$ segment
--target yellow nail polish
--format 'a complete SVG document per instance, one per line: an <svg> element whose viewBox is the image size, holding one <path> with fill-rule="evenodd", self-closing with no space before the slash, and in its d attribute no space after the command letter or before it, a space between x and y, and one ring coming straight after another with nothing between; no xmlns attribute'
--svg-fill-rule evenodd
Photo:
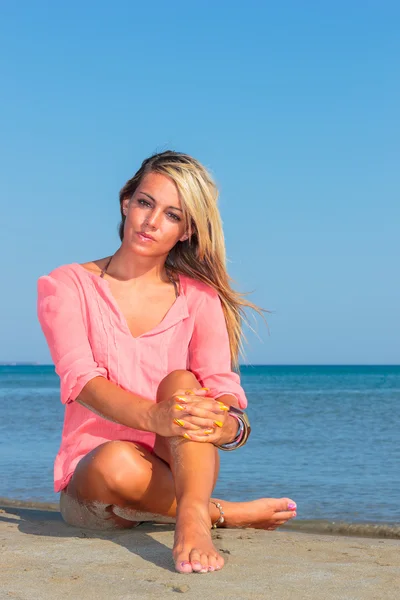
<svg viewBox="0 0 400 600"><path fill-rule="evenodd" d="M195 393L190 389L186 390L185 389L185 394L188 395L195 395Z"/></svg>
<svg viewBox="0 0 400 600"><path fill-rule="evenodd" d="M176 410L183 411L185 410L185 407L179 404L176 404L175 407Z"/></svg>
<svg viewBox="0 0 400 600"><path fill-rule="evenodd" d="M214 429L207 429L209 430L205 430L204 433L206 435L212 435L210 434L214 433Z"/></svg>
<svg viewBox="0 0 400 600"><path fill-rule="evenodd" d="M202 387L201 390L208 391L210 390L210 388L204 387Z"/></svg>
<svg viewBox="0 0 400 600"><path fill-rule="evenodd" d="M185 426L184 425L184 422L181 420L175 418L175 419L172 421L176 424L181 427Z"/></svg>
<svg viewBox="0 0 400 600"><path fill-rule="evenodd" d="M225 411L229 411L229 407L224 404L225 403L219 402L218 401L219 407L220 405L221 410Z"/></svg>
<svg viewBox="0 0 400 600"><path fill-rule="evenodd" d="M185 438L189 440L191 440L191 436L190 438L189 434L186 433L182 436Z"/></svg>
<svg viewBox="0 0 400 600"><path fill-rule="evenodd" d="M214 421L214 423L216 426L221 428L222 426L223 428L223 423L220 421Z"/></svg>
<svg viewBox="0 0 400 600"><path fill-rule="evenodd" d="M184 403L186 402L186 398L183 396L175 396L176 399L179 400Z"/></svg>

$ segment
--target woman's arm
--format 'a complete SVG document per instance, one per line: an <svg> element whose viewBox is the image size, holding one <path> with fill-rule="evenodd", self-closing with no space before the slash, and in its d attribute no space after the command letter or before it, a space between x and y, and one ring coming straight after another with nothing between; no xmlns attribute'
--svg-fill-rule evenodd
<svg viewBox="0 0 400 600"><path fill-rule="evenodd" d="M94 360L84 321L79 293L75 283L64 269L56 269L51 275L38 278L38 318L47 341L56 371L60 378L61 402L65 404L76 401L108 420L141 430L152 431L150 414L154 403L150 400L124 390L107 379L109 373Z"/></svg>
<svg viewBox="0 0 400 600"><path fill-rule="evenodd" d="M161 403L157 404L151 400L127 391L108 380L108 373L106 368L100 366L94 359L85 325L78 288L67 272L60 268L38 280L38 318L47 341L56 371L60 378L61 400L64 405L76 401L105 419L136 429L153 432L163 436L182 436L185 430L174 423L174 418L179 418L180 413L176 411L176 399L172 398ZM186 399L189 404L198 399Z"/></svg>
<svg viewBox="0 0 400 600"><path fill-rule="evenodd" d="M239 375L231 370L231 358L229 340L225 319L220 299L216 291L208 286L201 294L201 299L197 309L193 333L189 347L189 368L198 379L203 386L210 388L210 395L227 405L242 409L247 406L247 399L240 383ZM218 444L230 443L236 436L238 426L235 418L226 415L223 421L223 426L218 432ZM197 409L193 407L193 412Z"/></svg>
<svg viewBox="0 0 400 600"><path fill-rule="evenodd" d="M152 409L155 405L155 403L140 396L127 391L110 381L102 377L95 377L86 384L77 398L76 401L97 414L103 418L135 429L152 432L156 432L154 428L154 420L152 417Z"/></svg>

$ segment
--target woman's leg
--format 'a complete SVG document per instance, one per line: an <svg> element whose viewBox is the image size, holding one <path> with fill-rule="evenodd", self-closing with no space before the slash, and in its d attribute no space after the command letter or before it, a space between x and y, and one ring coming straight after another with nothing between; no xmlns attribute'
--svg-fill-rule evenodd
<svg viewBox="0 0 400 600"><path fill-rule="evenodd" d="M73 525L86 526L71 514L71 507L78 513L80 507L88 508L96 517L92 524L97 528L99 519L103 518L107 524L119 528L132 527L136 521L150 520L159 521L166 517L170 522L177 517L177 523L174 550L178 570L185 572L192 570L192 565L180 566L193 551L195 571L199 569L197 561L200 550L200 559L206 562L204 555L210 555L208 566L221 566L223 561L209 545L209 524L217 520L220 513L214 504L208 503L208 518L203 509L217 478L219 464L217 451L211 444L191 442L180 438L157 438L155 450L156 456L140 446L131 442L117 441L105 443L92 451L80 461L64 494L64 504L70 508L62 512L65 520ZM233 503L221 500L225 513L225 526L230 527L256 527L266 529L274 529L297 514L287 506L292 502L289 498L273 499L264 498L250 502ZM178 388L201 387L191 373L177 370L164 379L159 388L158 401L167 400ZM196 529L185 525L193 520L197 523L200 512L203 525ZM200 538L206 540L205 545L196 550L197 545L202 546ZM207 534L204 526L207 520ZM179 504L178 510L176 496Z"/></svg>
<svg viewBox="0 0 400 600"><path fill-rule="evenodd" d="M215 481L215 475L219 466L217 450L212 444L195 442L179 437L163 439L169 451L169 463L174 479L176 502L177 503L175 536L173 552L176 569L181 572L199 571L204 572L221 568L224 562L223 558L218 554L211 540L210 500ZM162 401L171 397L177 389L194 388L201 387L194 375L187 371L175 371L162 381L159 387L157 400Z"/></svg>

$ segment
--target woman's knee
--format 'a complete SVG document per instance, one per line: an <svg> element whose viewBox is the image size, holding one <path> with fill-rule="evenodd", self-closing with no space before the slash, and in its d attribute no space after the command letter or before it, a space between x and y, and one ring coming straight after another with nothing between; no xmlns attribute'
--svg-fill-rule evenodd
<svg viewBox="0 0 400 600"><path fill-rule="evenodd" d="M96 496L99 492L124 497L128 483L130 490L135 487L141 488L141 483L148 478L151 468L150 464L146 459L145 450L130 442L116 440L107 442L84 458L76 469L76 476L77 484L81 479L85 488L89 487ZM133 481L136 485L132 486Z"/></svg>
<svg viewBox="0 0 400 600"><path fill-rule="evenodd" d="M157 402L163 400L178 389L185 388L200 388L201 386L194 374L187 370L181 369L179 370L175 370L169 373L159 384L157 392Z"/></svg>

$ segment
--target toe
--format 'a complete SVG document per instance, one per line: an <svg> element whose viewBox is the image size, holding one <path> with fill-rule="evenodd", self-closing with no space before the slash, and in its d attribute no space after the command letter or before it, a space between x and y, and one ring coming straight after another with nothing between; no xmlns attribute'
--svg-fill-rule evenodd
<svg viewBox="0 0 400 600"><path fill-rule="evenodd" d="M279 510L284 511L292 510L296 510L297 506L295 501L289 498L281 498L280 501L281 507L280 505Z"/></svg>
<svg viewBox="0 0 400 600"><path fill-rule="evenodd" d="M207 554L203 553L202 552L200 559L201 567L200 573L206 573L208 572L209 562L209 558Z"/></svg>
<svg viewBox="0 0 400 600"><path fill-rule="evenodd" d="M190 562L187 560L178 559L175 564L175 566L176 570L180 573L191 573L193 570Z"/></svg>
<svg viewBox="0 0 400 600"><path fill-rule="evenodd" d="M275 517L277 520L285 522L286 521L295 517L297 513L296 513L292 511L281 511L276 513L275 512Z"/></svg>
<svg viewBox="0 0 400 600"><path fill-rule="evenodd" d="M224 560L222 556L218 555L217 554L216 559L215 570L219 570L223 568L224 564Z"/></svg>
<svg viewBox="0 0 400 600"><path fill-rule="evenodd" d="M201 555L198 549L193 549L190 553L189 558L191 566L193 570L193 571L197 572L201 571L202 567L201 560Z"/></svg>
<svg viewBox="0 0 400 600"><path fill-rule="evenodd" d="M217 557L214 555L210 555L209 558L209 564L208 571L215 571L216 569L217 561Z"/></svg>

